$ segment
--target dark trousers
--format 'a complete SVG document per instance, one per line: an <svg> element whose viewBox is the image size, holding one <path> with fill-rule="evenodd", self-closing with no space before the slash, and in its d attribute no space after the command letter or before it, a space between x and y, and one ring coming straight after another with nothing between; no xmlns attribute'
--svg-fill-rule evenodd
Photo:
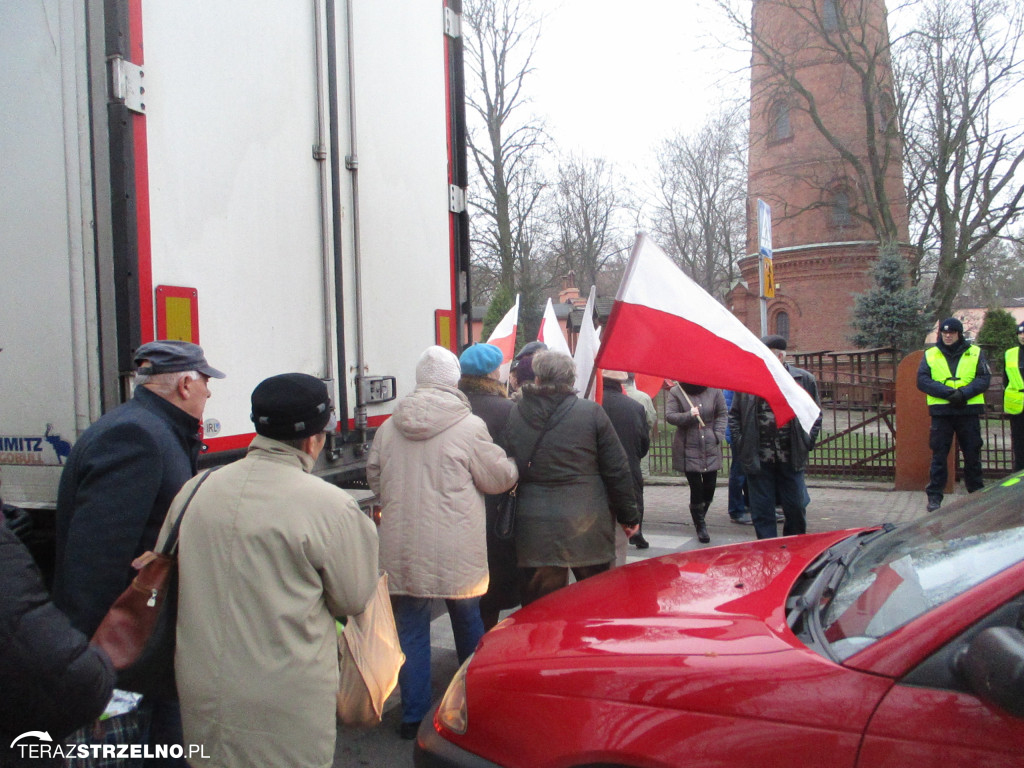
<svg viewBox="0 0 1024 768"><path fill-rule="evenodd" d="M690 506L705 505L709 507L716 491L717 471L700 473L696 472L685 472L690 491Z"/></svg>
<svg viewBox="0 0 1024 768"><path fill-rule="evenodd" d="M1013 455L1013 470L1016 471L1024 470L1024 414L1018 414L1009 417L1010 424Z"/></svg>
<svg viewBox="0 0 1024 768"><path fill-rule="evenodd" d="M733 518L738 518L746 513L749 503L745 477L740 463L734 458L730 465L728 484L728 515Z"/></svg>
<svg viewBox="0 0 1024 768"><path fill-rule="evenodd" d="M522 605L524 606L567 585L570 567L555 566L539 566L519 568ZM574 577L578 581L608 570L611 566L611 562L592 565L571 567Z"/></svg>
<svg viewBox="0 0 1024 768"><path fill-rule="evenodd" d="M980 427L980 418L976 413L966 415L932 415L931 422L929 444L932 454L929 483L926 488L928 497L941 499L948 479L947 459L955 434L963 459L963 468L965 487L969 493L980 489L984 486L980 453L983 444Z"/></svg>
<svg viewBox="0 0 1024 768"><path fill-rule="evenodd" d="M783 529L783 536L796 535L806 533L806 522L805 485L803 481L803 472L794 471L789 464L776 462L762 462L759 473L746 475L750 504L750 511L757 539L771 538L779 535L775 516L776 498L781 504L785 518Z"/></svg>

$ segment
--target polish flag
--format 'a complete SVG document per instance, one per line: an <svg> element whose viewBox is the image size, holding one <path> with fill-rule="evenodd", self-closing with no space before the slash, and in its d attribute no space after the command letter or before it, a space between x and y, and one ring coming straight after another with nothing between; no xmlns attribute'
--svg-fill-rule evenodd
<svg viewBox="0 0 1024 768"><path fill-rule="evenodd" d="M575 389L581 397L599 402L602 400L598 391L601 381L595 368L595 359L600 348L600 330L594 327L593 318L596 300L596 287L592 286L584 311L574 357L576 369Z"/></svg>
<svg viewBox="0 0 1024 768"><path fill-rule="evenodd" d="M500 370L500 378L501 382L507 382L511 363L514 358L519 309L519 295L517 293L515 303L493 330L487 342L498 347L502 350L503 360Z"/></svg>
<svg viewBox="0 0 1024 768"><path fill-rule="evenodd" d="M543 342L549 350L562 353L571 357L570 350L554 311L552 300L548 298L538 333L537 340Z"/></svg>
<svg viewBox="0 0 1024 768"><path fill-rule="evenodd" d="M821 409L788 372L775 355L729 311L680 270L661 249L641 233L635 244L614 304L597 359L597 366L664 377L695 384L759 395L769 403L780 426L795 418L809 435Z"/></svg>

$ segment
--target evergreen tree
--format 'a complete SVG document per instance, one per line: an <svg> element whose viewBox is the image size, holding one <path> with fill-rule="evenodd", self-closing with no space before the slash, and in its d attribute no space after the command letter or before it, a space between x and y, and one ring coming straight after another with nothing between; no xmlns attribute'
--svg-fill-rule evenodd
<svg viewBox="0 0 1024 768"><path fill-rule="evenodd" d="M907 266L897 246L890 244L882 248L871 272L876 287L855 296L853 327L856 332L850 338L853 344L861 348L884 347L896 348L901 355L920 347L930 326L926 302L916 287L907 286Z"/></svg>
<svg viewBox="0 0 1024 768"><path fill-rule="evenodd" d="M985 349L986 355L994 372L1002 374L1004 366L1004 353L1006 349L1017 346L1016 320L1009 312L1001 308L990 308L985 315L982 326L975 341L980 346Z"/></svg>
<svg viewBox="0 0 1024 768"><path fill-rule="evenodd" d="M477 341L486 341L494 329L514 304L516 298L504 284L500 284L496 290L489 304L483 320L481 331L481 338Z"/></svg>

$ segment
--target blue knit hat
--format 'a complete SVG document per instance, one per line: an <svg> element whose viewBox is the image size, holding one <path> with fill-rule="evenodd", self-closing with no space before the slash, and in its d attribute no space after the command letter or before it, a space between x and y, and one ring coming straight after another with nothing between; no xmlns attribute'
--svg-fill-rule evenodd
<svg viewBox="0 0 1024 768"><path fill-rule="evenodd" d="M465 350L460 357L461 370L464 375L485 376L491 373L501 365L503 360L503 353L497 346L486 343L477 343Z"/></svg>

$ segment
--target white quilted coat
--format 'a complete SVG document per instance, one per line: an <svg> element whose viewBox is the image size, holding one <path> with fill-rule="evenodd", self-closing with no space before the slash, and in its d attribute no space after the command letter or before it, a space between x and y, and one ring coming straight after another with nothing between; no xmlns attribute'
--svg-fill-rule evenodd
<svg viewBox="0 0 1024 768"><path fill-rule="evenodd" d="M367 475L372 490L381 497L380 567L388 573L391 594L421 597L464 598L482 595L488 587L484 495L504 492L517 481L516 465L492 440L483 421L472 413L468 399L458 389L437 385L421 385L399 403L393 416L378 429L368 458Z"/></svg>

